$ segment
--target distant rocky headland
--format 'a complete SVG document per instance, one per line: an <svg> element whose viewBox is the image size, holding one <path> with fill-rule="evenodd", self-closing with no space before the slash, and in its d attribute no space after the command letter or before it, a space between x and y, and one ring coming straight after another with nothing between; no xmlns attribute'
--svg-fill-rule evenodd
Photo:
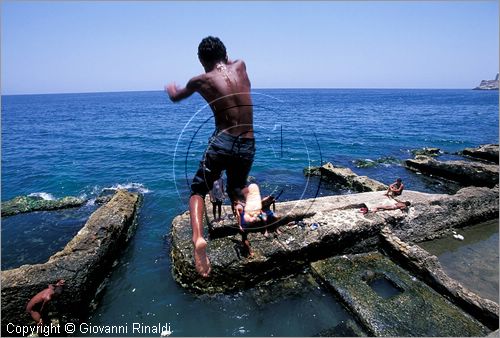
<svg viewBox="0 0 500 338"><path fill-rule="evenodd" d="M498 90L499 88L499 75L498 72L494 80L482 80L479 86L472 89L477 90Z"/></svg>

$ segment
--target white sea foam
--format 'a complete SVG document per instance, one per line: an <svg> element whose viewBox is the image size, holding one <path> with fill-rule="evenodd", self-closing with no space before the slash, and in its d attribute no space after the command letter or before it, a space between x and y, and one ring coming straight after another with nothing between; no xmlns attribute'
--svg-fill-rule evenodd
<svg viewBox="0 0 500 338"><path fill-rule="evenodd" d="M120 184L116 184L111 187L103 189L104 190L114 190L123 189L136 191L143 194L144 194L152 192L142 184L141 183L137 183L131 182L132 183Z"/></svg>
<svg viewBox="0 0 500 338"><path fill-rule="evenodd" d="M32 197L38 197L43 199L44 200L56 200L56 199L52 194L43 192L35 192L37 193L32 193L27 196Z"/></svg>

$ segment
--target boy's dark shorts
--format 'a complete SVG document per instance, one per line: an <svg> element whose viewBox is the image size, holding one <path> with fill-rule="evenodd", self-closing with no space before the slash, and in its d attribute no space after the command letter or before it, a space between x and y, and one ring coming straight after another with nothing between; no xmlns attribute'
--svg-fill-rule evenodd
<svg viewBox="0 0 500 338"><path fill-rule="evenodd" d="M196 194L205 197L208 192L213 188L214 181L220 178L222 171L226 169L227 183L227 190L229 197L232 201L244 199L242 192L247 183L247 178L254 160L255 150L255 139L251 138L244 138L235 136L223 132L216 134L209 139L209 144L191 185L191 195Z"/></svg>

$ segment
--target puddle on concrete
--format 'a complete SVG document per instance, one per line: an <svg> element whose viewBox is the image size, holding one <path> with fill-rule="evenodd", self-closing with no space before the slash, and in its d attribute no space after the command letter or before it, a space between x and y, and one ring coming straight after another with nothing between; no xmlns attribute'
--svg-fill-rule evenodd
<svg viewBox="0 0 500 338"><path fill-rule="evenodd" d="M398 295L402 293L403 290L399 288L391 281L384 276L381 276L369 282L368 285L381 297L385 299L389 299L390 298Z"/></svg>
<svg viewBox="0 0 500 338"><path fill-rule="evenodd" d="M483 297L499 303L499 220L497 219L465 228L456 230L457 233L465 236L463 241L454 239L452 235L439 239L421 243L419 245L432 254L437 256L445 272L452 278L458 281L463 285Z"/></svg>

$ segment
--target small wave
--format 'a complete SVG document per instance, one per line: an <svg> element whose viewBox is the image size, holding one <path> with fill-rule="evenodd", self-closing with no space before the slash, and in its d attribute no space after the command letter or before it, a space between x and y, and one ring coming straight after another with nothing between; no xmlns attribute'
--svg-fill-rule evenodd
<svg viewBox="0 0 500 338"><path fill-rule="evenodd" d="M36 193L32 193L27 196L32 197L36 197L40 198L44 200L56 200L56 199L52 194L43 192L38 192Z"/></svg>
<svg viewBox="0 0 500 338"><path fill-rule="evenodd" d="M120 184L116 184L111 187L103 189L103 191L108 190L114 190L123 189L136 191L143 194L150 193L151 191L142 184L141 183L137 183L131 182L132 183Z"/></svg>

